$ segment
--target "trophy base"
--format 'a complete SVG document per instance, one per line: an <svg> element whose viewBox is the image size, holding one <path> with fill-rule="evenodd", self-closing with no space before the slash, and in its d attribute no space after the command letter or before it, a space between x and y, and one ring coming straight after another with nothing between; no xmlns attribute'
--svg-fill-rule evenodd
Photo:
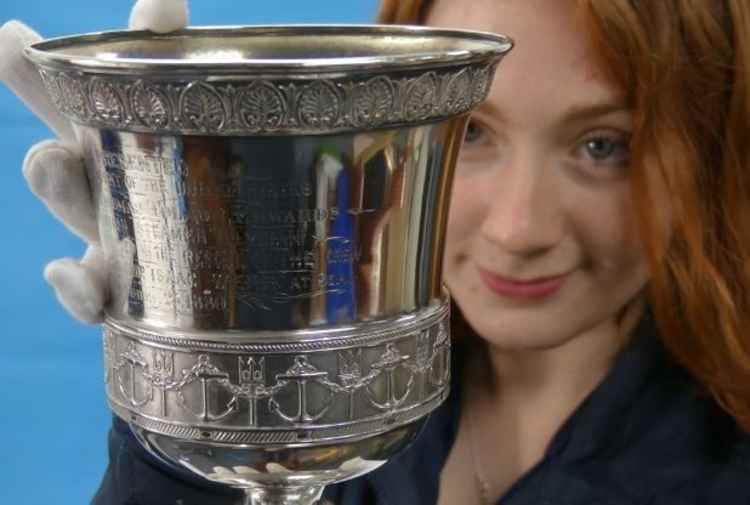
<svg viewBox="0 0 750 505"><path fill-rule="evenodd" d="M311 505L318 501L325 486L372 472L412 442L430 413L443 402L449 391L450 368L449 307L447 296L435 304L396 318L343 327L232 335L232 339L203 334L198 335L146 330L107 320L104 333L105 379L110 407L122 419L128 422L139 443L157 458L213 482L244 491L248 505Z"/></svg>
<svg viewBox="0 0 750 505"><path fill-rule="evenodd" d="M319 501L323 491L323 486L309 486L311 487L289 488L254 488L246 491L247 495L247 500L245 505L314 505Z"/></svg>
<svg viewBox="0 0 750 505"><path fill-rule="evenodd" d="M360 476L378 468L394 455L405 449L416 437L426 421L426 417L387 432L359 440L329 445L295 446L283 446L235 445L189 440L151 432L131 423L130 427L142 446L158 459L169 465L179 465L207 480L243 490L247 496L246 505L313 505L319 500L325 486Z"/></svg>

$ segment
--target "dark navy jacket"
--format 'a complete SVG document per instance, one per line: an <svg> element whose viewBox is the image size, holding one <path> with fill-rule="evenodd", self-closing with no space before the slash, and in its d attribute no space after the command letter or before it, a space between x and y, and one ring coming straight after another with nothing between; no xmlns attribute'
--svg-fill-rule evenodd
<svg viewBox="0 0 750 505"><path fill-rule="evenodd" d="M629 346L622 352L606 379L579 407L554 437L543 460L516 483L497 505L750 505L750 437L739 430L731 418L720 410L664 351L650 323L646 320ZM435 505L437 498L440 472L452 446L458 425L460 398L459 378L464 348L455 351L453 388L448 400L428 421L423 432L409 449L370 475L329 487L325 495L336 505ZM163 467L140 448L123 422L115 420L109 439L110 463L102 485L93 501L97 505L242 505L242 494L197 480L172 468Z"/></svg>

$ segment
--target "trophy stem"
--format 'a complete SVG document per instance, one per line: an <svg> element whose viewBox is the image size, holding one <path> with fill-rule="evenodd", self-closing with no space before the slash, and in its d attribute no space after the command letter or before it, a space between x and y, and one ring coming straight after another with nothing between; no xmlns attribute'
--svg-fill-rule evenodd
<svg viewBox="0 0 750 505"><path fill-rule="evenodd" d="M321 497L324 486L308 486L306 487L259 487L246 489L247 498L245 505L315 505Z"/></svg>

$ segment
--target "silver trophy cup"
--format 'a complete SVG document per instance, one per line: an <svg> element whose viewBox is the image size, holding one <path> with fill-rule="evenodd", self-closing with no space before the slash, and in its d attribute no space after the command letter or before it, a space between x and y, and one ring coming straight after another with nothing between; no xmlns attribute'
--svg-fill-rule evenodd
<svg viewBox="0 0 750 505"><path fill-rule="evenodd" d="M324 486L372 471L410 443L428 415L447 397L449 380L449 300L441 282L441 262L452 175L470 111L486 97L497 64L512 45L506 37L488 34L409 27L363 26L192 28L166 35L126 31L45 40L30 47L26 55L37 65L53 103L73 122L84 151L103 247L109 260L111 297L104 326L105 383L109 404L116 415L128 422L141 444L162 461L246 492L248 504L310 505L319 499Z"/></svg>

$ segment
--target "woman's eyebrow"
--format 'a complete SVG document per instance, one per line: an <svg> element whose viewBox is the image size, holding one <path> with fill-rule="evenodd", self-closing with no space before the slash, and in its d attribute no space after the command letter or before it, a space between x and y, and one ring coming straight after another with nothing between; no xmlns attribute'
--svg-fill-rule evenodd
<svg viewBox="0 0 750 505"><path fill-rule="evenodd" d="M629 113L633 110L624 102L606 100L608 101L575 104L571 106L560 116L559 123L569 123L580 122L606 115L618 113ZM478 113L484 115L503 121L506 116L496 104L489 100L485 100L475 109L474 114Z"/></svg>
<svg viewBox="0 0 750 505"><path fill-rule="evenodd" d="M486 122L490 121L494 124L502 125L502 127L508 126L510 122L509 117L503 110L501 105L496 104L489 100L480 103L471 114L471 117Z"/></svg>
<svg viewBox="0 0 750 505"><path fill-rule="evenodd" d="M504 119L504 115L498 107L492 102L487 99L479 104L479 106L475 109L475 113L481 113L490 116L494 118Z"/></svg>
<svg viewBox="0 0 750 505"><path fill-rule="evenodd" d="M618 113L628 113L632 110L624 103L615 101L607 101L603 102L597 102L577 104L568 108L561 117L560 122L564 123L579 122L606 115Z"/></svg>

